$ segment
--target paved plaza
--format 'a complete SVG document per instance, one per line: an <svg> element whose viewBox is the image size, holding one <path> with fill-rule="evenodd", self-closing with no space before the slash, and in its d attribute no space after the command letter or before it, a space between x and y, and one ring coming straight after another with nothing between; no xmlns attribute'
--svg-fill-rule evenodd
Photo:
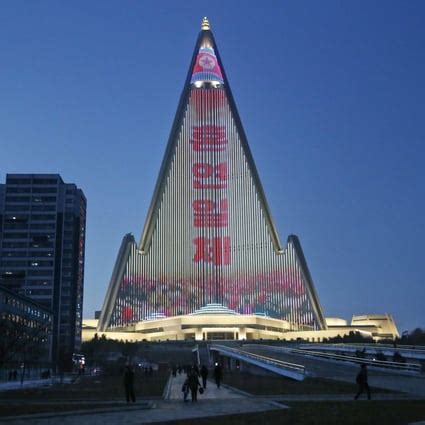
<svg viewBox="0 0 425 425"><path fill-rule="evenodd" d="M106 407L98 408L94 411L67 412L50 414L36 414L16 417L0 418L0 422L16 425L24 424L29 425L51 425L60 423L62 425L77 425L89 424L93 425L109 423L118 423L122 425L128 425L160 422L181 419L255 412L259 412L274 409L282 409L287 407L267 398L261 398L253 402L252 397L236 390L225 387L216 388L215 384L209 379L205 393L199 396L196 404L189 401L184 403L181 388L185 378L184 373L171 378L167 387L164 400L146 401L137 402L133 405L122 404L108 409L108 402L104 403Z"/></svg>

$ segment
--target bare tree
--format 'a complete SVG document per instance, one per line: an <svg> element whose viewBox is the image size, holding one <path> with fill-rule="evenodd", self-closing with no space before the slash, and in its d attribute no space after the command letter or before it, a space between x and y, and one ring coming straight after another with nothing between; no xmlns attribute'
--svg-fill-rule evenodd
<svg viewBox="0 0 425 425"><path fill-rule="evenodd" d="M48 321L42 322L16 315L4 313L0 317L0 368L9 362L15 362L29 360L36 362L41 359L48 359L49 344L48 340L49 336L49 328L50 324Z"/></svg>

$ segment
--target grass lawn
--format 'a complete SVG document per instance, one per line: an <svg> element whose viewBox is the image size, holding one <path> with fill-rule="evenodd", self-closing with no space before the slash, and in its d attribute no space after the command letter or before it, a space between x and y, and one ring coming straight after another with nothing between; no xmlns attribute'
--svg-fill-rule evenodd
<svg viewBox="0 0 425 425"><path fill-rule="evenodd" d="M312 394L355 394L358 388L356 384L347 383L323 378L311 378L307 377L304 381L296 381L279 376L273 375L264 376L258 375L254 375L244 372L226 372L224 376L223 383L255 395L267 395L286 394L291 395ZM388 393L392 391L382 389L377 389L371 388L372 393Z"/></svg>
<svg viewBox="0 0 425 425"><path fill-rule="evenodd" d="M107 404L95 404L97 403L78 405L79 404L71 405L64 405L59 402L56 404L27 404L27 403L18 405L14 404L0 405L0 417L5 416L13 416L43 413L59 413L89 410L89 411L93 411L97 409L102 409L118 407L124 409L126 406L121 403L112 402Z"/></svg>
<svg viewBox="0 0 425 425"><path fill-rule="evenodd" d="M188 419L160 423L174 425L214 425L254 425L263 424L272 425L277 424L318 425L405 425L413 421L425 420L425 403L421 401L366 401L356 402L299 402L289 403L290 409L268 411L264 412L195 419Z"/></svg>
<svg viewBox="0 0 425 425"><path fill-rule="evenodd" d="M50 387L43 387L0 392L0 416L46 412L67 411L110 407L125 400L122 376L115 376L105 375L95 377L83 376L75 384L54 385ZM135 375L135 389L136 399L161 398L164 388L169 376L169 371L161 370L151 376ZM75 401L73 400L92 401L90 405L78 404L66 404L66 401ZM99 404L98 401L112 401L107 404Z"/></svg>

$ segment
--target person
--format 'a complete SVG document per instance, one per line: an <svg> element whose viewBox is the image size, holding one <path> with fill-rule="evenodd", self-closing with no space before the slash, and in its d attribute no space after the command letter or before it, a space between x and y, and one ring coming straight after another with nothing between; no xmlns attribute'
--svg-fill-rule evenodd
<svg viewBox="0 0 425 425"><path fill-rule="evenodd" d="M182 391L184 396L184 402L186 402L188 401L187 398L189 391L189 385L188 378L186 378L184 382L182 387Z"/></svg>
<svg viewBox="0 0 425 425"><path fill-rule="evenodd" d="M191 367L193 367L198 377L202 376L200 374L200 372L198 366L195 364Z"/></svg>
<svg viewBox="0 0 425 425"><path fill-rule="evenodd" d="M204 365L202 365L200 373L202 378L203 388L206 389L207 384L208 370L206 366Z"/></svg>
<svg viewBox="0 0 425 425"><path fill-rule="evenodd" d="M368 383L368 374L366 364L361 364L361 366L360 370L357 375L356 380L357 385L358 383L358 391L354 398L355 398L356 401L360 395L361 394L362 394L364 390L366 390L368 399L370 400L371 399L371 395L370 390Z"/></svg>
<svg viewBox="0 0 425 425"><path fill-rule="evenodd" d="M220 386L222 378L222 368L220 364L216 363L215 362L214 375L215 381L218 389Z"/></svg>
<svg viewBox="0 0 425 425"><path fill-rule="evenodd" d="M197 398L198 388L201 387L200 382L199 384L198 374L195 369L196 368L192 367L188 375L188 385L191 392L191 398L192 402L196 402Z"/></svg>
<svg viewBox="0 0 425 425"><path fill-rule="evenodd" d="M134 382L134 372L131 367L132 366L128 365L125 367L124 374L124 380L125 392L127 404L131 401L130 400L134 403L136 400L135 401Z"/></svg>

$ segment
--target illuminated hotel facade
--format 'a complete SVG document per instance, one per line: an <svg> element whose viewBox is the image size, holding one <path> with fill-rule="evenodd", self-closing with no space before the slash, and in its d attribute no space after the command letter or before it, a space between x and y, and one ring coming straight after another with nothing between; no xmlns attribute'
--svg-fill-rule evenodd
<svg viewBox="0 0 425 425"><path fill-rule="evenodd" d="M327 326L299 240L295 235L289 236L285 246L281 244L259 177L208 21L204 19L174 121L143 232L139 244L130 233L123 238L96 330L100 332L141 331L148 340L149 328L153 337L208 339L207 329L217 334L227 329L232 331L235 339L263 337L261 330L275 337L285 331L325 331ZM167 333L163 328L167 322L172 329L181 329Z"/></svg>

